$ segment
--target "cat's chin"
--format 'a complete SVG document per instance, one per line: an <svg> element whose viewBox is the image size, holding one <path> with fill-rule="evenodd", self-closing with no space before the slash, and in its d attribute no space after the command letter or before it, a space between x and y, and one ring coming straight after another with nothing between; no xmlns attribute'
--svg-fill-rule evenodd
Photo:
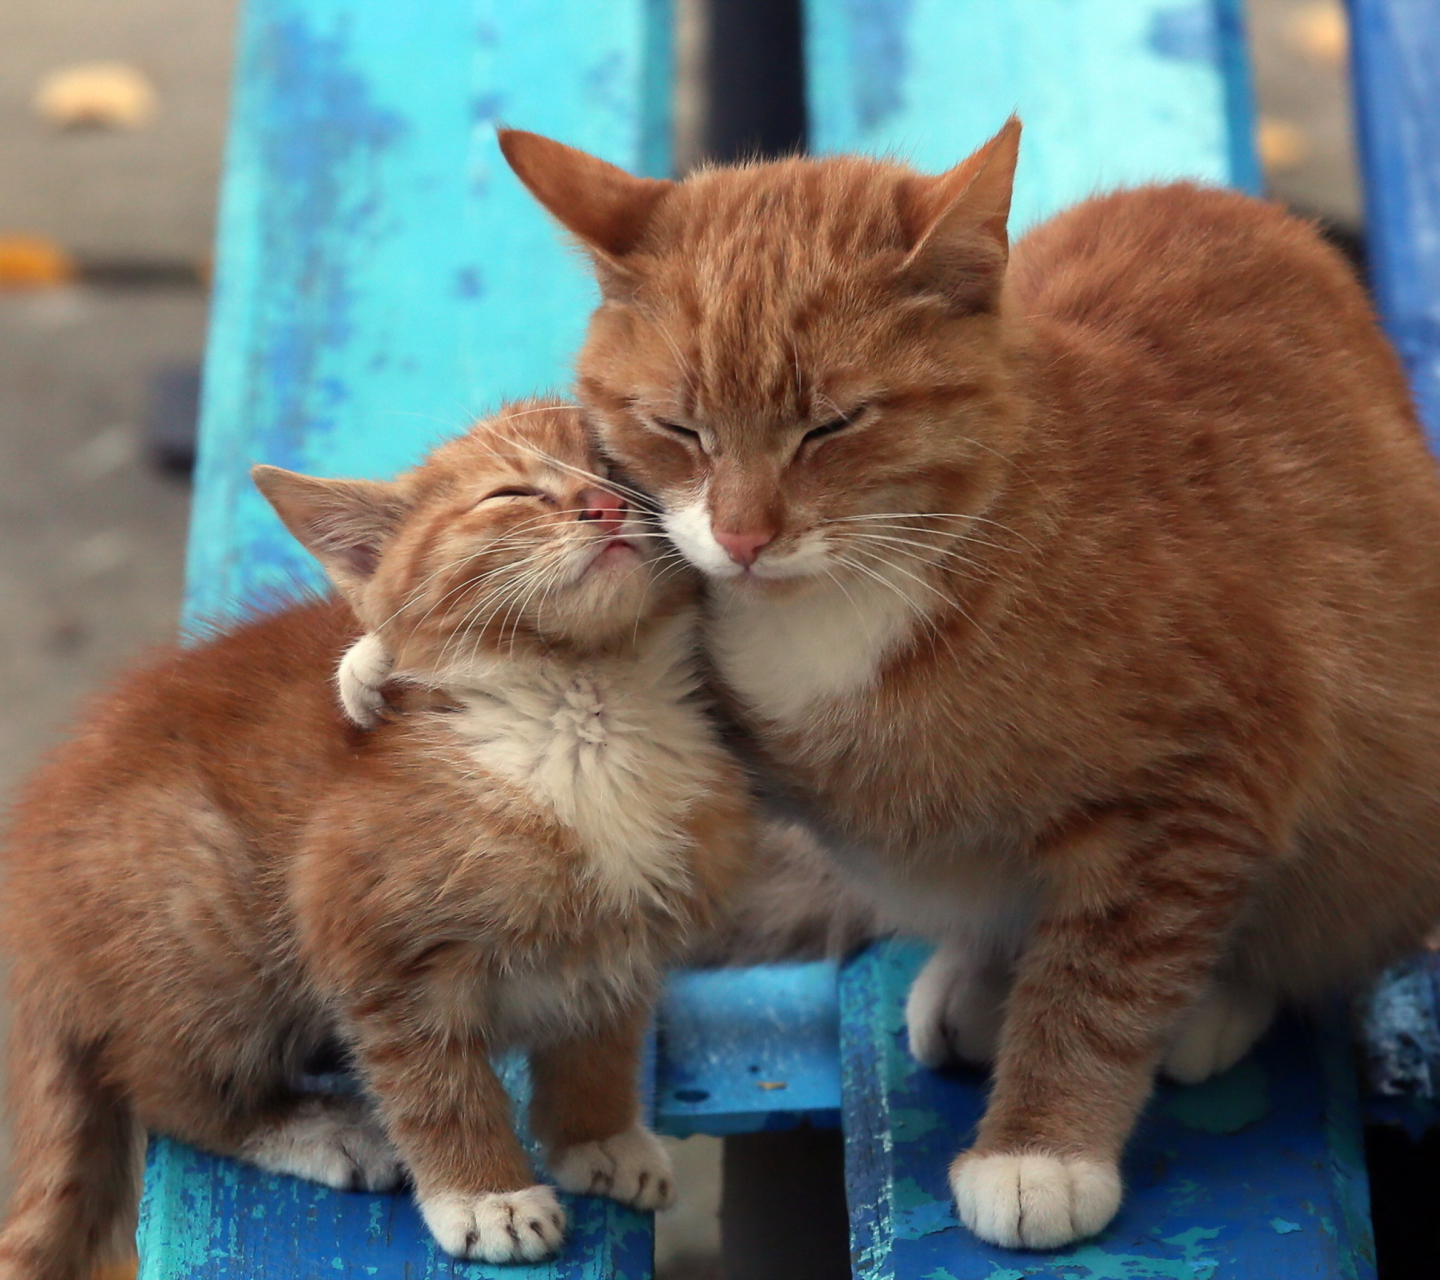
<svg viewBox="0 0 1440 1280"><path fill-rule="evenodd" d="M761 599L786 599L801 595L813 590L827 581L824 575L815 574L793 575L769 577L748 571L736 575L722 576L707 575L707 580L723 591L750 598Z"/></svg>

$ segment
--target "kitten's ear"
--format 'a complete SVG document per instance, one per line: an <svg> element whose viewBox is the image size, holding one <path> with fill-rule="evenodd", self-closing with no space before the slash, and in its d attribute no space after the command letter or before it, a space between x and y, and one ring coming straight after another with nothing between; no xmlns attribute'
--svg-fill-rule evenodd
<svg viewBox="0 0 1440 1280"><path fill-rule="evenodd" d="M317 478L266 465L252 467L251 477L287 528L320 562L335 585L348 600L373 576L384 542L395 532L408 509L397 484L377 481Z"/></svg>
<svg viewBox="0 0 1440 1280"><path fill-rule="evenodd" d="M916 239L903 267L903 275L919 289L943 294L964 311L982 311L994 308L1008 259L1008 221L1021 132L1021 121L1013 115L990 141L945 174L912 182L902 193L902 214Z"/></svg>
<svg viewBox="0 0 1440 1280"><path fill-rule="evenodd" d="M508 164L538 201L583 244L594 260L602 289L609 297L634 290L635 279L625 260L643 238L659 201L676 185L670 181L636 177L587 153L533 133L503 128L498 133L499 144Z"/></svg>

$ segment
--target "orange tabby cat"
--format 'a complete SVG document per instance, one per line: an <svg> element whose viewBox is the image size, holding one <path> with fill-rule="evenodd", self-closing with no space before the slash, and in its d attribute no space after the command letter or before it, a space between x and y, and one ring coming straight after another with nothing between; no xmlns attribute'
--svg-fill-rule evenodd
<svg viewBox="0 0 1440 1280"><path fill-rule="evenodd" d="M322 561L343 599L294 605L188 649L172 649L118 685L21 795L8 844L4 934L13 962L10 1042L15 1194L0 1244L0 1278L68 1280L132 1249L139 1170L147 1127L273 1170L344 1187L393 1188L407 1172L428 1227L450 1254L493 1261L534 1260L559 1247L565 1216L551 1188L536 1184L488 1055L511 1044L529 1049L534 1085L531 1122L558 1185L653 1209L672 1197L667 1156L637 1116L637 1053L661 968L706 921L738 865L747 826L743 783L695 697L693 585L669 569L641 520L598 476L575 409L532 402L478 426L393 483L321 480L259 467L255 479L292 531ZM330 679L341 654L364 628L380 636L402 674L442 691L423 707L363 735L339 717ZM301 1064L330 1037L353 1053L366 1094L352 1099L296 1093Z"/></svg>
<svg viewBox="0 0 1440 1280"><path fill-rule="evenodd" d="M1347 267L1308 226L1245 196L1182 184L1115 193L1068 210L1009 248L1006 226L1020 131L1014 120L974 156L939 177L860 157L801 159L700 171L679 184L639 178L534 134L501 134L515 172L591 254L604 294L578 363L578 387L611 456L662 503L669 536L710 581L706 642L719 678L772 772L876 901L941 946L910 996L911 1047L923 1061L994 1058L994 1087L975 1144L951 1169L960 1218L986 1241L1049 1248L1102 1229L1120 1203L1119 1155L1158 1066L1191 1081L1234 1062L1265 1028L1276 1005L1356 980L1417 941L1440 915L1440 488L1397 363Z"/></svg>

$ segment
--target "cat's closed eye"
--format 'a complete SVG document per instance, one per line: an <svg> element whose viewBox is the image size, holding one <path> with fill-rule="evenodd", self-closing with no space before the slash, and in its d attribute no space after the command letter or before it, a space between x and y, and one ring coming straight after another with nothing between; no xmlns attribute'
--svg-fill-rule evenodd
<svg viewBox="0 0 1440 1280"><path fill-rule="evenodd" d="M482 503L497 499L514 498L538 498L550 505L554 505L554 499L548 494L538 489L521 486L508 486L491 492L481 499Z"/></svg>
<svg viewBox="0 0 1440 1280"><path fill-rule="evenodd" d="M835 434L852 425L867 412L868 406L862 404L843 414L837 416L805 432L802 438L802 447Z"/></svg>
<svg viewBox="0 0 1440 1280"><path fill-rule="evenodd" d="M654 426L675 437L704 451L703 439L698 431L666 419L656 417L651 419Z"/></svg>

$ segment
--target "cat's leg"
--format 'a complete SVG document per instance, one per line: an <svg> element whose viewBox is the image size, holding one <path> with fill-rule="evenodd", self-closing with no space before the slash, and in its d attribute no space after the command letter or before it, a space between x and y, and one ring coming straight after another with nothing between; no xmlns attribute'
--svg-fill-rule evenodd
<svg viewBox="0 0 1440 1280"><path fill-rule="evenodd" d="M299 1099L279 1116L270 1119L242 1141L237 1154L247 1161L269 1171L315 1181L340 1189L363 1191L393 1191L404 1181L404 1166L374 1111L364 1099L314 1095Z"/></svg>
<svg viewBox="0 0 1440 1280"><path fill-rule="evenodd" d="M975 944L950 941L940 945L912 984L907 1000L906 1013L910 1052L922 1064L935 1069L956 1061L983 1067L993 1062L999 1041L1010 977L1007 967L977 952Z"/></svg>
<svg viewBox="0 0 1440 1280"><path fill-rule="evenodd" d="M342 658L335 677L342 706L347 717L360 728L371 728L377 724L386 705L382 690L393 669L393 659L380 638L373 634L367 634L351 645Z"/></svg>
<svg viewBox="0 0 1440 1280"><path fill-rule="evenodd" d="M1264 1034L1273 1019L1278 1002L1272 994L1215 981L1189 1011L1170 1040L1161 1063L1161 1071L1170 1079L1183 1084L1198 1083L1235 1065Z"/></svg>
<svg viewBox="0 0 1440 1280"><path fill-rule="evenodd" d="M412 1008L397 992L378 991L357 1015L357 1059L375 1097L389 1134L409 1170L422 1216L438 1244L453 1256L495 1263L538 1261L555 1253L564 1241L566 1217L552 1187L538 1185L512 1127L510 1100L489 1062L488 1046L479 1035L437 1027L433 1009Z"/></svg>
<svg viewBox="0 0 1440 1280"><path fill-rule="evenodd" d="M0 1280L86 1280L108 1267L133 1267L135 1232L144 1158L145 1133L128 1104L105 1077L99 1047L76 1042L23 1002L16 1004L8 1034L11 1196L0 1239Z"/></svg>
<svg viewBox="0 0 1440 1280"><path fill-rule="evenodd" d="M205 1150L239 1159L268 1171L313 1181L341 1190L391 1191L404 1181L405 1169L373 1107L361 1097L278 1092L254 1099L238 1098L233 1090L208 1083L202 1070L141 1081L133 1093L136 1110L150 1127Z"/></svg>
<svg viewBox="0 0 1440 1280"><path fill-rule="evenodd" d="M1109 1223L1120 1203L1119 1157L1176 1020L1202 992L1265 843L1244 819L1204 806L1177 806L1088 821L1040 851L1047 874L1039 915L1008 1001L990 1100L973 1148L956 1159L950 1173L960 1219L982 1239L1008 1247L1053 1248L1095 1234Z"/></svg>
<svg viewBox="0 0 1440 1280"><path fill-rule="evenodd" d="M669 1207L674 1197L674 1179L668 1155L655 1135L639 1122L638 1082L645 1018L637 1012L602 1029L539 1047L531 1054L532 1074L531 1128L547 1149L549 1166L559 1186L574 1193L604 1195L643 1210Z"/></svg>

